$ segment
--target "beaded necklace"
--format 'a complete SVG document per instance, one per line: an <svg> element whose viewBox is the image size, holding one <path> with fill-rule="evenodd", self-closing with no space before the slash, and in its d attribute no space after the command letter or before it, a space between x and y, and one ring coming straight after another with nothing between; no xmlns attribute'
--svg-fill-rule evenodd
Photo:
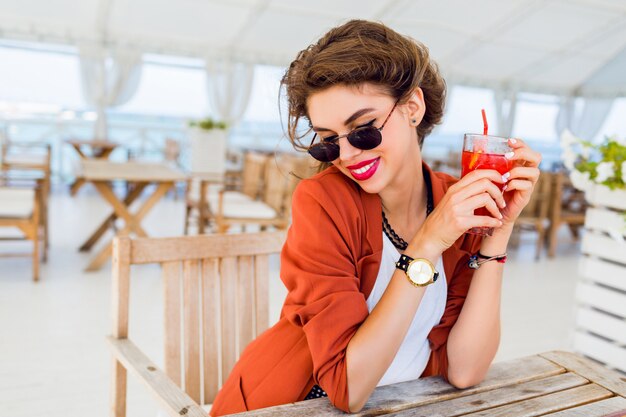
<svg viewBox="0 0 626 417"><path fill-rule="evenodd" d="M400 237L393 229L389 223L383 209L382 213L383 225L383 230L385 234L397 249L403 251L407 248L408 244L405 240ZM426 216L430 215L434 208L434 205L432 189L429 172L427 170L423 170L424 182L426 186L427 190L427 209Z"/></svg>

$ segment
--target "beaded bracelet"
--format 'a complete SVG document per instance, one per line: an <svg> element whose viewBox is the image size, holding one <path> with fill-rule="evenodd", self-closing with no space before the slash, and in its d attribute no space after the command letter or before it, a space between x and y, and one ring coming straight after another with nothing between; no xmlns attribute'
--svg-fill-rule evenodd
<svg viewBox="0 0 626 417"><path fill-rule="evenodd" d="M468 263L469 268L475 269L479 269L481 265L487 262L495 260L499 263L505 263L507 259L507 253L499 255L493 256L487 256L483 255L479 252L471 256L470 257Z"/></svg>

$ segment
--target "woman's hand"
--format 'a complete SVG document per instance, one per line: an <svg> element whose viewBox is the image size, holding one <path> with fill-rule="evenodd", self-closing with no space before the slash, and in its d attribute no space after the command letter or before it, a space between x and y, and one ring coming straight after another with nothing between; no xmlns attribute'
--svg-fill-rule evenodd
<svg viewBox="0 0 626 417"><path fill-rule="evenodd" d="M501 210L503 217L502 221L505 226L512 227L514 223L530 200L534 187L538 180L540 173L538 167L541 161L541 157L540 153L534 151L523 141L519 139L509 139L509 144L513 150L512 154L509 159L514 161L514 166L511 170L504 192L504 199L506 203L506 207Z"/></svg>
<svg viewBox="0 0 626 417"><path fill-rule="evenodd" d="M410 243L413 247L419 247L420 251L428 253L441 253L447 249L464 233L469 229L475 227L502 227L502 217L501 210L505 205L505 200L501 191L494 183L504 184L507 180L495 170L476 170L471 172L449 188L445 195L422 226ZM473 211L483 206L490 212L492 216L476 216Z"/></svg>

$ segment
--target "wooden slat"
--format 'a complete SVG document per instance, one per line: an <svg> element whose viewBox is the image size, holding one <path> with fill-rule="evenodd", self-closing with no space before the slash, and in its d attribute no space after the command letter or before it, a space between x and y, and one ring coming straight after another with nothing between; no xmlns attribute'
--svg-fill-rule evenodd
<svg viewBox="0 0 626 417"><path fill-rule="evenodd" d="M616 209L626 210L626 190L611 190L606 187L594 185L591 189L587 191L587 199L595 206L604 206Z"/></svg>
<svg viewBox="0 0 626 417"><path fill-rule="evenodd" d="M211 257L240 256L248 256L260 254L268 254L280 252L285 239L285 231L254 234L210 235L190 236L171 238L139 238L134 240L131 255L132 264L189 260L196 260L206 258L209 253Z"/></svg>
<svg viewBox="0 0 626 417"><path fill-rule="evenodd" d="M583 307L577 308L576 323L577 327L585 329L626 346L626 318L619 319L611 315L595 310ZM626 349L623 354L626 358Z"/></svg>
<svg viewBox="0 0 626 417"><path fill-rule="evenodd" d="M109 336L108 341L111 347L113 355L145 385L153 396L158 400L162 408L170 415L176 415L188 417L208 417L207 413L194 403L192 399L186 394L163 372L128 339L116 339Z"/></svg>
<svg viewBox="0 0 626 417"><path fill-rule="evenodd" d="M437 417L453 417L490 409L500 406L545 395L588 384L588 380L572 373L567 373L524 383L506 386L499 389L453 399L448 401L438 402L418 407L395 414L399 417L416 417L420 416Z"/></svg>
<svg viewBox="0 0 626 417"><path fill-rule="evenodd" d="M547 414L546 417L621 417L626 415L626 399L621 397L615 397L599 401L578 407L572 408L555 413ZM623 414L609 414L616 411L623 411Z"/></svg>
<svg viewBox="0 0 626 417"><path fill-rule="evenodd" d="M617 373L606 368L588 359L583 358L570 352L556 351L541 353L539 356L550 360L556 364L589 380L621 396L626 397L626 380Z"/></svg>
<svg viewBox="0 0 626 417"><path fill-rule="evenodd" d="M564 373L564 369L550 361L535 355L531 356L493 364L485 380L479 385L463 390L456 389L439 377L429 377L381 387L377 388L361 411L351 415L356 416L372 416L405 410L413 407L475 394L496 389L505 386L522 383L528 381L537 380ZM327 398L304 401L287 405L267 408L246 413L246 417L267 417L317 416L328 416L345 417L345 413L335 408Z"/></svg>
<svg viewBox="0 0 626 417"><path fill-rule="evenodd" d="M112 337L120 340L128 338L129 308L130 272L130 261L131 241L127 238L114 238L113 243L112 278L112 297L111 301L112 323ZM113 359L112 364L110 407L112 417L122 417L126 415L126 406L127 374L126 370L117 360Z"/></svg>
<svg viewBox="0 0 626 417"><path fill-rule="evenodd" d="M256 332L255 336L257 336L266 330L269 326L269 255L260 255L255 257L255 270L254 274L255 284Z"/></svg>
<svg viewBox="0 0 626 417"><path fill-rule="evenodd" d="M236 299L237 293L236 289L237 283L237 269L236 258L229 257L223 259L221 263L220 270L221 304L221 328L222 350L222 378L226 379L235 363L237 358L237 335L236 322L237 312Z"/></svg>
<svg viewBox="0 0 626 417"><path fill-rule="evenodd" d="M620 293L616 291L603 287L584 282L578 282L576 289L576 298L580 303L589 305L621 317L626 317L626 295Z"/></svg>
<svg viewBox="0 0 626 417"><path fill-rule="evenodd" d="M613 239L609 237L589 230L584 236L582 242L581 249L583 253L595 256L600 258L609 260L617 263L624 264L626 261L624 257L624 252L626 248L626 244L619 244Z"/></svg>
<svg viewBox="0 0 626 417"><path fill-rule="evenodd" d="M574 335L574 346L576 350L610 367L616 368L626 373L626 348L617 344L587 333L577 331Z"/></svg>
<svg viewBox="0 0 626 417"><path fill-rule="evenodd" d="M202 265L202 312L203 334L203 368L204 392L203 403L212 403L221 385L219 362L219 345L220 337L219 333L220 307L220 296L218 266L218 261L215 259L204 259Z"/></svg>
<svg viewBox="0 0 626 417"><path fill-rule="evenodd" d="M580 260L579 270L582 275L588 280L615 288L626 292L626 283L624 266L618 264L612 263L595 258L585 256Z"/></svg>
<svg viewBox="0 0 626 417"><path fill-rule="evenodd" d="M254 314L255 310L254 265L254 258L250 256L241 256L238 260L237 297L237 309L238 349L237 357L239 356L245 347L254 339L255 331Z"/></svg>
<svg viewBox="0 0 626 417"><path fill-rule="evenodd" d="M182 387L181 370L181 262L167 262L162 265L162 269L164 293L164 319L165 371L168 376L177 384Z"/></svg>
<svg viewBox="0 0 626 417"><path fill-rule="evenodd" d="M626 236L626 221L621 213L601 208L590 208L586 210L585 221L585 228L609 233L614 232L621 233Z"/></svg>
<svg viewBox="0 0 626 417"><path fill-rule="evenodd" d="M475 413L464 415L467 417L530 417L541 416L548 413L563 410L606 398L613 396L611 392L595 384L590 384L543 396L490 409Z"/></svg>
<svg viewBox="0 0 626 417"><path fill-rule="evenodd" d="M198 262L194 261L183 261L183 297L184 319L184 362L185 370L184 374L185 384L185 390L198 404L201 400L200 361L199 306L199 274Z"/></svg>

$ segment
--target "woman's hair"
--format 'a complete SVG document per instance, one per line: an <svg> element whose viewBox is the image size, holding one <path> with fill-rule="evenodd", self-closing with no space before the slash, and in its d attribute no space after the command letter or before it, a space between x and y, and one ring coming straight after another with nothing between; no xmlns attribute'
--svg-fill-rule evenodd
<svg viewBox="0 0 626 417"><path fill-rule="evenodd" d="M423 119L416 129L420 146L436 124L440 123L443 115L445 100L446 86L435 62L430 59L428 48L421 43L400 34L380 23L361 20L351 20L343 25L333 28L314 44L299 52L296 58L290 65L281 81L281 88L285 86L288 102L288 136L295 149L306 150L309 144L300 142L310 131L298 132L298 123L302 117L309 119L307 105L307 100L310 95L336 85L358 86L364 83L370 83L380 87L390 95L401 103L407 100L418 87L423 91L426 108Z"/></svg>

